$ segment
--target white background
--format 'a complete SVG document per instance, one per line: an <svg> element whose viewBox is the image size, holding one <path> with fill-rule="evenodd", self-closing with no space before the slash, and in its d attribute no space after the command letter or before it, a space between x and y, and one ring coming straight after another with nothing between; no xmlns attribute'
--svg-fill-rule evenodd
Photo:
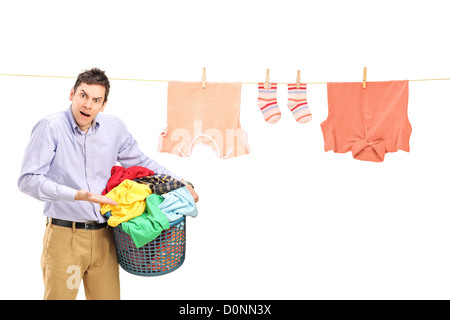
<svg viewBox="0 0 450 320"><path fill-rule="evenodd" d="M166 126L167 83L111 80L111 92L105 112L122 117L146 154L193 183L200 197L198 217L187 220L187 247L185 264L173 273L158 277L139 277L120 270L122 299L448 299L450 283L448 184L450 180L449 159L450 81L410 82L409 118L412 125L411 151L387 154L383 163L361 162L346 154L325 153L320 125L327 117L326 84L308 85L308 100L314 118L309 124L297 124L287 108L287 85L279 85L278 101L282 112L282 119L274 125L266 124L256 104L257 90L256 84L242 84L241 125L248 133L251 154L222 161L206 147L198 146L190 159L157 152L158 135ZM293 82L299 68L304 82L362 81L363 66L368 66L368 81L377 81L450 77L448 36L450 23L444 1L261 1L40 1L3 1L0 5L0 73L54 75L74 77L87 68L100 67L112 78L201 81L201 68L205 65L207 81L264 82L266 68L270 68L271 82ZM48 114L68 108L73 79L0 76L2 158L0 257L0 299L43 299L43 286L40 259L44 230L43 203L21 193L16 186L23 154L34 123ZM81 287L78 299L85 299Z"/></svg>

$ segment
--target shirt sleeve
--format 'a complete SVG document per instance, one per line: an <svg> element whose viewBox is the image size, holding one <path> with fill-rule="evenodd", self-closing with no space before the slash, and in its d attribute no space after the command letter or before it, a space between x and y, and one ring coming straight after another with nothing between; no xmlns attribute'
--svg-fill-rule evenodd
<svg viewBox="0 0 450 320"><path fill-rule="evenodd" d="M123 137L125 137L121 144L118 156L118 160L120 164L126 168L133 166L140 166L145 167L157 173L165 174L169 175L178 180L181 180L181 177L173 173L165 167L159 164L154 160L149 158L143 153L140 150L137 142L131 134L127 130L124 123L121 124L124 126L124 133Z"/></svg>
<svg viewBox="0 0 450 320"><path fill-rule="evenodd" d="M75 201L75 195L77 190L57 183L48 178L47 175L51 163L55 155L57 144L57 135L49 120L44 119L37 123L33 129L31 135L30 140L26 148L20 175L18 181L18 187L24 193L42 201Z"/></svg>

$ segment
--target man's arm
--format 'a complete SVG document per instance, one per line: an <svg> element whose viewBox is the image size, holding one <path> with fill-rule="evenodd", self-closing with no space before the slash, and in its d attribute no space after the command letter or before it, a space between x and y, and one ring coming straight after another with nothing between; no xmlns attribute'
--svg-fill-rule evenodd
<svg viewBox="0 0 450 320"><path fill-rule="evenodd" d="M181 177L175 174L163 166L148 157L143 153L141 151L136 140L134 138L127 130L124 124L122 123L124 127L124 134L122 135L124 139L121 143L118 155L118 162L126 168L133 166L140 166L145 167L155 172L155 173L166 174L171 176L178 180L181 180Z"/></svg>
<svg viewBox="0 0 450 320"><path fill-rule="evenodd" d="M18 180L18 187L24 193L42 201L75 201L76 190L63 185L58 184L48 178L46 175L50 167L50 165L55 155L57 145L55 128L53 128L48 120L42 120L35 125L32 131L29 143L26 148L20 176Z"/></svg>
<svg viewBox="0 0 450 320"><path fill-rule="evenodd" d="M128 131L124 123L122 122L125 135L125 139L122 143L119 151L118 160L120 164L126 168L133 166L140 166L148 168L156 173L167 174L178 180L182 181L184 183L196 202L197 202L199 198L192 185L188 183L179 176L173 173L165 167L160 165L156 161L151 159L141 152L138 145L137 141L133 137Z"/></svg>
<svg viewBox="0 0 450 320"><path fill-rule="evenodd" d="M51 163L55 155L57 144L57 136L55 130L48 120L41 120L33 129L24 157L20 176L18 180L18 186L21 191L30 196L42 201L71 201L80 200L117 205L114 201L107 197L90 193L84 190L77 190L55 182L48 178L47 175Z"/></svg>

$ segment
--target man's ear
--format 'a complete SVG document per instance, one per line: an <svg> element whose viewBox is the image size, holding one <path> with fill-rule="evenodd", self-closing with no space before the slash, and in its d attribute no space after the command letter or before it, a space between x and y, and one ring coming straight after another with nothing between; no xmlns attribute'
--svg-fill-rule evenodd
<svg viewBox="0 0 450 320"><path fill-rule="evenodd" d="M74 93L74 89L73 86L70 92L69 100L72 101L73 99Z"/></svg>
<svg viewBox="0 0 450 320"><path fill-rule="evenodd" d="M103 112L107 103L107 102L106 100L103 104L103 105L100 110L100 112Z"/></svg>

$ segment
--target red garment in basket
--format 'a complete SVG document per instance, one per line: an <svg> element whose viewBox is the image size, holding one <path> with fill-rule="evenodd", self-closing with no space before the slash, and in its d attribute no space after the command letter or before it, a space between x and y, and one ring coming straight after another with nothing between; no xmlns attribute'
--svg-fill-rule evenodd
<svg viewBox="0 0 450 320"><path fill-rule="evenodd" d="M153 171L147 168L140 166L134 166L127 168L120 166L113 166L111 170L111 176L107 183L107 187L103 190L102 195L104 195L120 184L123 180L127 179L131 180L147 176L154 175Z"/></svg>

